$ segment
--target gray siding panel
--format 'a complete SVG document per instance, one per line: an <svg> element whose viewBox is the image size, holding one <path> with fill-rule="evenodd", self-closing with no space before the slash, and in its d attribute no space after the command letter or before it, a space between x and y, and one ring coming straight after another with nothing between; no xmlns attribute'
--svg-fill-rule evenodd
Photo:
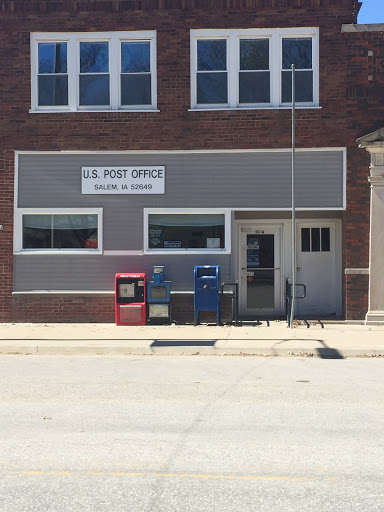
<svg viewBox="0 0 384 512"><path fill-rule="evenodd" d="M24 255L15 257L15 268L14 291L50 290L87 291L114 291L114 275L119 272L143 272L147 273L147 279L151 279L154 265L165 265L166 280L172 280L172 291L193 291L193 273L194 265L202 265L219 264L221 272L221 281L231 281L231 255L186 255L112 256L76 256Z"/></svg>
<svg viewBox="0 0 384 512"><path fill-rule="evenodd" d="M289 151L279 152L267 152L120 154L19 154L18 206L22 208L103 208L103 250L143 250L143 208L266 208L270 209L289 208L291 204L291 156ZM222 280L231 280L232 255L175 255L160 255L128 256L74 255L24 255L15 257L14 291L21 291L48 289L57 290L67 290L112 291L114 273L125 271L144 271L151 277L153 265L165 265L168 279L173 282L173 290L193 290L193 268L195 264L221 264ZM297 153L297 206L303 208L343 208L343 151L304 151ZM162 195L81 195L81 166L134 166L166 165L166 193Z"/></svg>
<svg viewBox="0 0 384 512"><path fill-rule="evenodd" d="M19 207L43 208L56 207L71 208L104 207L104 250L135 250L143 248L143 208L289 208L291 204L291 154L287 152L200 153L118 154L21 154L19 165ZM343 204L343 151L305 151L297 153L296 188L297 208L341 208ZM81 195L81 166L133 166L138 165L166 165L166 193L162 195Z"/></svg>

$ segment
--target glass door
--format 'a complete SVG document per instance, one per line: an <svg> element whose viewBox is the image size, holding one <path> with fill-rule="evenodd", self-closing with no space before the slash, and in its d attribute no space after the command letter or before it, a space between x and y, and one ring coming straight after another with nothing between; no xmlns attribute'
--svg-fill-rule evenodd
<svg viewBox="0 0 384 512"><path fill-rule="evenodd" d="M280 267L280 232L279 228L272 228L254 229L244 226L241 230L241 246L240 251L241 257L240 284L241 288L240 292L241 298L241 313L244 315L260 315L268 316L281 313L281 297L280 293L281 287L280 278L281 274Z"/></svg>

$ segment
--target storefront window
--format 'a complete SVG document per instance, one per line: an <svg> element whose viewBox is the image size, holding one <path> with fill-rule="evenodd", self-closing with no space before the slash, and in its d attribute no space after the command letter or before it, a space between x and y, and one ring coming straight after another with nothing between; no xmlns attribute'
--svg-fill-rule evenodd
<svg viewBox="0 0 384 512"><path fill-rule="evenodd" d="M91 214L56 214L52 215L36 214L23 214L23 249L98 249L98 216Z"/></svg>
<svg viewBox="0 0 384 512"><path fill-rule="evenodd" d="M148 214L148 249L167 249L171 250L184 249L225 249L225 214Z"/></svg>

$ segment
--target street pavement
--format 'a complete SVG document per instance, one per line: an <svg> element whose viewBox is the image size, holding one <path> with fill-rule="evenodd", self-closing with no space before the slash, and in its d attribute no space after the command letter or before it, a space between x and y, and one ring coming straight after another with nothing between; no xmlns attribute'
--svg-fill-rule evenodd
<svg viewBox="0 0 384 512"><path fill-rule="evenodd" d="M243 323L240 327L230 326L200 325L142 326L117 326L113 324L70 324L14 324L6 323L0 324L0 354L75 355L197 355L308 356L335 359L349 357L384 357L384 326L369 326L339 322L297 322L293 329L288 328L286 322L278 321L258 323Z"/></svg>
<svg viewBox="0 0 384 512"><path fill-rule="evenodd" d="M384 511L384 358L348 358L340 360L323 360L319 358L179 356L17 356L0 356L0 512L342 512L351 511L378 512Z"/></svg>

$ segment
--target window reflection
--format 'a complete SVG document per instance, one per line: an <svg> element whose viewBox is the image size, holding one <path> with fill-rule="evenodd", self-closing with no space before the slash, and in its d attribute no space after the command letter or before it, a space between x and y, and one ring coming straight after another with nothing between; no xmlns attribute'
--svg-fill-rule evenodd
<svg viewBox="0 0 384 512"><path fill-rule="evenodd" d="M109 66L109 46L108 42L80 42L80 80L79 87L80 93L79 104L82 106L95 106L110 105Z"/></svg>
<svg viewBox="0 0 384 512"><path fill-rule="evenodd" d="M224 231L225 218L224 214L150 214L148 217L149 226L148 227L148 248L153 249L220 249L225 247Z"/></svg>
<svg viewBox="0 0 384 512"><path fill-rule="evenodd" d="M312 39L308 38L286 38L282 40L282 70L281 74L282 86L282 95L281 99L282 103L287 103L292 102L292 76L291 65L295 64L295 101L313 103L313 77L312 64Z"/></svg>
<svg viewBox="0 0 384 512"><path fill-rule="evenodd" d="M68 86L67 63L67 43L56 42L58 43L38 43L38 106L66 106L68 103Z"/></svg>
<svg viewBox="0 0 384 512"><path fill-rule="evenodd" d="M80 73L96 73L101 72L108 73L109 69L108 42L80 42Z"/></svg>
<svg viewBox="0 0 384 512"><path fill-rule="evenodd" d="M197 40L197 47L198 71L222 71L227 69L226 60L226 43L227 43L225 39L218 40Z"/></svg>
<svg viewBox="0 0 384 512"><path fill-rule="evenodd" d="M64 215L60 214L52 215L47 215L25 214L23 217L23 249L98 249L98 220L97 215L87 214L74 215L72 214Z"/></svg>
<svg viewBox="0 0 384 512"><path fill-rule="evenodd" d="M150 105L152 102L152 93L150 61L150 42L123 42L121 45L121 105Z"/></svg>
<svg viewBox="0 0 384 512"><path fill-rule="evenodd" d="M224 38L217 40L197 40L197 103L202 104L225 104L228 102L227 67L227 42Z"/></svg>

